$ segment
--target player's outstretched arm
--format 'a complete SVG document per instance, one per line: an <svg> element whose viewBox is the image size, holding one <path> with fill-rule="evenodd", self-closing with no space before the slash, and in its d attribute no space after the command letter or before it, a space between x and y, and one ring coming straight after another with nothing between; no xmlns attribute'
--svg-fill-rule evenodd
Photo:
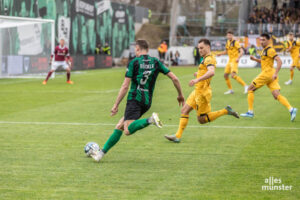
<svg viewBox="0 0 300 200"><path fill-rule="evenodd" d="M259 63L261 63L261 59L257 59L256 57L252 56L250 56L250 59Z"/></svg>
<svg viewBox="0 0 300 200"><path fill-rule="evenodd" d="M184 98L181 87L180 82L176 75L172 72L169 72L167 75L172 81L178 93L177 101L179 102L179 106L183 106L184 104Z"/></svg>
<svg viewBox="0 0 300 200"><path fill-rule="evenodd" d="M207 69L209 70L202 76L196 79L194 79L189 82L189 86L191 86L191 87L195 85L195 84L199 82L210 78L214 76L215 74L215 67L213 66L209 66Z"/></svg>
<svg viewBox="0 0 300 200"><path fill-rule="evenodd" d="M282 62L279 56L276 56L275 59L277 63L277 67L274 75L273 76L273 80L275 80L278 76L278 74L281 68L282 64Z"/></svg>
<svg viewBox="0 0 300 200"><path fill-rule="evenodd" d="M226 55L227 54L227 50L224 51L217 54L215 55L217 56Z"/></svg>
<svg viewBox="0 0 300 200"><path fill-rule="evenodd" d="M131 78L125 77L124 81L118 94L117 98L113 107L111 110L111 116L114 116L118 111L118 107L121 102L127 93L127 91L128 91L131 80Z"/></svg>

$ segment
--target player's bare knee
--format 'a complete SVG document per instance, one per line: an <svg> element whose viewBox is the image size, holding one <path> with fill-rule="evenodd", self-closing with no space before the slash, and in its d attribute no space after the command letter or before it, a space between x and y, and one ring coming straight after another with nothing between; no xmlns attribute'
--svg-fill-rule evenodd
<svg viewBox="0 0 300 200"><path fill-rule="evenodd" d="M206 118L205 120L205 116L200 116L199 118L198 116L198 121L200 124L204 124L207 123Z"/></svg>
<svg viewBox="0 0 300 200"><path fill-rule="evenodd" d="M124 128L123 124L117 124L115 128L115 129L124 130Z"/></svg>
<svg viewBox="0 0 300 200"><path fill-rule="evenodd" d="M236 73L234 72L232 73L231 74L231 78L233 78L234 79L236 75Z"/></svg>
<svg viewBox="0 0 300 200"><path fill-rule="evenodd" d="M230 74L224 74L224 78L227 79L228 79L229 75Z"/></svg>
<svg viewBox="0 0 300 200"><path fill-rule="evenodd" d="M188 115L190 111L192 108L190 110L190 107L186 104L182 107L181 112L181 114L186 115Z"/></svg>
<svg viewBox="0 0 300 200"><path fill-rule="evenodd" d="M272 94L275 100L277 100L279 95L279 91L273 91Z"/></svg>
<svg viewBox="0 0 300 200"><path fill-rule="evenodd" d="M124 133L126 136L130 136L131 135L128 129L126 129L125 128Z"/></svg>

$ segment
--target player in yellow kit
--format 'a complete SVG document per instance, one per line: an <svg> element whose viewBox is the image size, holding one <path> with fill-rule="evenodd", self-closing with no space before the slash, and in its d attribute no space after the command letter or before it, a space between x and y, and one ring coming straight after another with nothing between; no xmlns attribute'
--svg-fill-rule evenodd
<svg viewBox="0 0 300 200"><path fill-rule="evenodd" d="M288 47L287 51L289 51L292 58L293 62L290 68L290 79L284 84L288 85L292 84L292 82L294 74L294 68L297 67L299 71L300 69L300 60L299 56L300 56L299 52L300 48L300 42L295 40L294 39L294 35L291 31L289 34L289 40L287 42Z"/></svg>
<svg viewBox="0 0 300 200"><path fill-rule="evenodd" d="M254 97L254 91L255 91L265 85L271 90L273 97L277 100L289 110L291 117L291 121L294 121L295 117L296 117L297 109L292 107L286 98L280 94L280 86L278 82L278 74L280 70L282 63L281 59L280 59L275 50L270 44L270 36L267 34L262 34L260 38L260 42L263 48L261 55L261 59L258 59L251 55L250 59L255 61L261 63L261 68L262 72L254 79L249 87L248 92L248 112L240 115L246 117L250 117L250 118L254 117L253 109ZM274 62L275 59L277 63L277 68L273 68Z"/></svg>
<svg viewBox="0 0 300 200"><path fill-rule="evenodd" d="M210 85L211 80L215 73L216 61L215 57L211 55L210 48L210 41L206 39L201 39L198 44L200 55L204 58L199 67L197 74L197 78L190 81L189 84L191 87L195 85L195 90L191 93L181 111L181 116L179 125L177 133L174 135L165 135L166 139L175 142L179 142L183 132L186 127L188 123L189 118L189 114L193 109L197 111L197 119L200 124L204 124L208 122L211 122L220 117L224 115L231 115L237 118L240 118L237 112L233 111L231 107L229 106L219 111L211 112L211 105L210 103L212 95L212 91Z"/></svg>
<svg viewBox="0 0 300 200"><path fill-rule="evenodd" d="M238 64L241 57L243 56L244 52L240 45L239 41L235 40L234 38L233 31L229 30L227 33L226 38L227 36L226 50L216 55L219 56L227 54L228 54L229 58L229 60L225 68L224 75L225 80L229 90L224 93L225 94L232 94L234 93L229 77L229 75L244 87L244 92L246 95L248 87L241 77L238 76Z"/></svg>

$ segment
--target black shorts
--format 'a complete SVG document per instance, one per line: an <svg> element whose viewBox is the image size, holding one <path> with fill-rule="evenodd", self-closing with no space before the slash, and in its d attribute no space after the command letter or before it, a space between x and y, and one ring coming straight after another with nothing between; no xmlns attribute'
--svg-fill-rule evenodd
<svg viewBox="0 0 300 200"><path fill-rule="evenodd" d="M138 119L145 113L150 109L150 105L145 105L135 100L130 100L128 101L127 102L124 116L124 120L136 120Z"/></svg>

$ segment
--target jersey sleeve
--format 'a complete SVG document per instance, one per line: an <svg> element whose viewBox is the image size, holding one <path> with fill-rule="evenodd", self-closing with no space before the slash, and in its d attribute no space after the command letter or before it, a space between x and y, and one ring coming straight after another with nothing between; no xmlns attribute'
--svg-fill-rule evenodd
<svg viewBox="0 0 300 200"><path fill-rule="evenodd" d="M128 64L126 72L125 77L130 78L134 77L133 76L133 72L134 66L133 67L134 63L134 60L133 60Z"/></svg>
<svg viewBox="0 0 300 200"><path fill-rule="evenodd" d="M160 72L166 75L167 74L171 71L162 63L163 62L158 61L158 65L159 71Z"/></svg>
<svg viewBox="0 0 300 200"><path fill-rule="evenodd" d="M274 48L270 48L267 53L267 56L271 58L275 58L277 55L277 53Z"/></svg>
<svg viewBox="0 0 300 200"><path fill-rule="evenodd" d="M214 57L211 56L207 57L204 61L204 65L207 67L213 66L216 67L216 59Z"/></svg>

